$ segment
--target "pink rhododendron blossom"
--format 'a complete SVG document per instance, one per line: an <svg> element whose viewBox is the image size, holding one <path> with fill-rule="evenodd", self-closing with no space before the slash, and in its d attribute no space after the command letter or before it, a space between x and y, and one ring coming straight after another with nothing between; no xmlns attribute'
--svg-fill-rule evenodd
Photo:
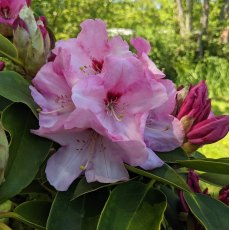
<svg viewBox="0 0 230 230"><path fill-rule="evenodd" d="M163 163L151 150L147 149L143 142L131 141L112 142L112 141L105 137L100 135L91 129L88 129L84 131L80 131L75 129L61 132L47 133L45 129L41 129L33 132L41 136L46 137L58 143L62 146L48 161L46 169L47 180L59 191L65 191L76 178L83 173L85 174L87 182L91 182L98 181L104 183L112 183L124 180L128 180L129 176L127 171L124 166L123 162L125 162L135 166L139 165L146 169L150 169L162 166Z"/></svg>
<svg viewBox="0 0 230 230"><path fill-rule="evenodd" d="M49 159L46 170L48 180L57 190L66 190L69 186L80 174L84 173L88 182L96 181L110 183L128 179L128 174L123 164L124 162L133 166L139 166L147 170L162 166L163 162L159 159L151 149L147 147L144 141L144 131L147 117L150 111L154 111L158 119L161 115L166 117L162 122L166 121L176 127L177 121L169 115L173 109L176 92L171 82L157 77L148 75L146 66L138 56L130 52L128 44L119 37L108 39L105 23L100 20L87 20L81 24L82 30L77 37L66 41L59 41L48 58L49 62L43 66L32 81L31 92L35 101L41 108L39 115L40 129L32 132L38 135L49 138L60 144L61 148ZM149 45L142 48L142 54L147 55ZM161 142L165 140L166 135L169 139L173 139L170 132L161 138ZM168 108L161 107L165 102ZM145 42L141 38L139 42Z"/></svg>
<svg viewBox="0 0 230 230"><path fill-rule="evenodd" d="M174 85L170 80L160 79L159 81L165 86L168 96L167 101L160 106L155 109L151 110L147 119L145 128L144 137L146 143L148 147L155 151L163 152L166 151L170 151L175 149L181 146L184 140L184 131L182 125L178 119L170 114L172 114L175 108L176 100L176 94L177 92Z"/></svg>
<svg viewBox="0 0 230 230"><path fill-rule="evenodd" d="M77 38L73 38L66 41L62 40L56 43L56 46L52 53L57 56L64 50L68 52L71 56L69 68L68 73L69 78L71 78L74 84L78 79L84 78L91 75L99 75L103 76L102 74L106 59L107 56L126 57L134 55L129 51L129 47L127 42L123 41L121 37L117 36L109 40L106 29L106 24L102 21L98 19L95 20L89 19L80 24L82 29Z"/></svg>
<svg viewBox="0 0 230 230"><path fill-rule="evenodd" d="M33 86L30 86L31 91L34 99L37 104L41 107L41 111L39 114L39 123L40 127L48 128L52 131L58 130L64 126L65 121L69 115L75 108L72 102L71 97L71 88L68 83L68 79L65 78L62 73L62 68L61 64L66 64L61 62L63 61L62 56L60 56L52 63L50 62L43 66L34 79L32 80ZM64 61L68 62L68 56L65 56Z"/></svg>
<svg viewBox="0 0 230 230"><path fill-rule="evenodd" d="M155 117L150 114L147 120L146 125L144 136L145 138L146 145L150 148L155 151L163 152L167 151L171 151L181 146L183 142L184 138L184 134L182 125L178 119L172 116L167 116L160 118Z"/></svg>
<svg viewBox="0 0 230 230"><path fill-rule="evenodd" d="M18 16L20 11L26 3L29 7L30 1L20 0L0 0L0 23L6 24L12 26L14 22Z"/></svg>
<svg viewBox="0 0 230 230"><path fill-rule="evenodd" d="M140 129L142 120L141 115L160 105L166 101L167 96L161 84L155 85L154 91L145 77L141 67L141 63L134 57L121 58L113 57L107 57L103 71L104 77L94 76L79 81L73 88L73 94L72 98L76 107L76 113L80 113L82 108L85 112L83 116L87 116L87 108L89 114L93 114L95 116L94 120L97 127L100 122L101 128L105 130L104 135L108 135L113 139L139 139L142 134ZM76 114L74 114L69 120L65 127L70 128L78 127L83 128L81 119L76 119ZM92 127L99 132L95 126Z"/></svg>

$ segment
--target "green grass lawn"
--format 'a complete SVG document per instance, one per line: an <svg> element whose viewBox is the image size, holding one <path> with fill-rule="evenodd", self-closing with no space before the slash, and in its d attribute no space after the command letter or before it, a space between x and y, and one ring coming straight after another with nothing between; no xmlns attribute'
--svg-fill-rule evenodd
<svg viewBox="0 0 230 230"><path fill-rule="evenodd" d="M229 135L226 136L226 137L219 141L213 144L207 145L199 149L199 151L209 158L217 158L228 157L229 153L228 155L229 149L228 150L229 144ZM212 100L212 109L215 115L228 114L229 110L229 107L228 102L224 101L216 100Z"/></svg>

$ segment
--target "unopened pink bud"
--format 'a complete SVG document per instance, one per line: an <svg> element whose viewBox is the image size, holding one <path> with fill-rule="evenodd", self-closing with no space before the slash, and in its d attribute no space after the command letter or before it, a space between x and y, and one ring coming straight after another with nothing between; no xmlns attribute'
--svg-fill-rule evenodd
<svg viewBox="0 0 230 230"><path fill-rule="evenodd" d="M193 170L189 170L187 180L187 182L192 191L198 193L202 193L201 189L199 185L199 179L198 174L196 174Z"/></svg>
<svg viewBox="0 0 230 230"><path fill-rule="evenodd" d="M187 137L188 141L189 142L195 145L201 146L201 145L213 143L218 141L224 137L228 132L229 128L229 118L226 114L221 116L213 117L206 120L200 122L193 126L191 130L187 133Z"/></svg>
<svg viewBox="0 0 230 230"><path fill-rule="evenodd" d="M2 71L5 67L5 63L1 61L0 62L0 71Z"/></svg>
<svg viewBox="0 0 230 230"><path fill-rule="evenodd" d="M188 93L184 101L179 110L177 117L180 121L183 117L193 118L194 125L198 121L204 120L207 119L208 115L210 114L211 108L211 102L209 98L208 100L208 90L205 81L201 81L200 83L192 87L191 88Z"/></svg>
<svg viewBox="0 0 230 230"><path fill-rule="evenodd" d="M220 190L218 199L227 205L229 205L229 185L228 185L224 187Z"/></svg>

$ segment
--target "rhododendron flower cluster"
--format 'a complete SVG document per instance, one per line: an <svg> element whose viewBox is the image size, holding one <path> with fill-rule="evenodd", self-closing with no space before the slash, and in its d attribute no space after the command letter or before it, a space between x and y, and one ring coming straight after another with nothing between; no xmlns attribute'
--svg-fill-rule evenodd
<svg viewBox="0 0 230 230"><path fill-rule="evenodd" d="M40 130L34 130L33 133L53 140L62 146L48 161L46 171L49 182L58 190L67 190L71 183L80 175L84 173L88 182L98 181L105 183L110 183L129 179L128 173L125 168L124 163L134 166L139 166L147 170L162 166L163 162L153 151L173 150L182 144L184 137L183 128L178 120L170 115L174 109L176 98L176 90L173 83L169 80L164 79L165 76L148 57L150 46L148 42L142 38L132 39L131 44L137 49L137 54L130 52L128 43L118 36L109 39L106 30L106 25L102 20L85 20L81 25L82 30L76 38L58 42L51 54L48 63L43 66L32 81L31 91L34 99L41 108L39 115Z"/></svg>

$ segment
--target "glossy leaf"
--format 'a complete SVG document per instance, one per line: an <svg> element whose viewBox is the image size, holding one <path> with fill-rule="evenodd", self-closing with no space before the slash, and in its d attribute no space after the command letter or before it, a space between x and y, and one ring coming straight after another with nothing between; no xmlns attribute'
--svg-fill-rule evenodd
<svg viewBox="0 0 230 230"><path fill-rule="evenodd" d="M17 220L22 222L34 228L39 229L45 229L46 224L51 205L51 203L46 201L29 201L18 205L14 211L15 212L10 212L0 213L0 218L5 217L17 219Z"/></svg>
<svg viewBox="0 0 230 230"><path fill-rule="evenodd" d="M96 191L100 189L112 186L115 186L122 183L126 183L123 181L122 181L115 183L110 184L106 183L102 183L96 182L88 183L85 178L84 176L79 182L76 187L74 193L73 198L71 199L75 199L81 196L91 192ZM139 177L135 177L129 180L134 180L138 178Z"/></svg>
<svg viewBox="0 0 230 230"><path fill-rule="evenodd" d="M9 146L5 131L4 130L0 122L0 185L3 181L4 183L4 174L8 159L9 155Z"/></svg>
<svg viewBox="0 0 230 230"><path fill-rule="evenodd" d="M186 154L183 150L184 149L178 148L174 150L169 152L164 152L160 153L160 152L157 153L158 157L162 159L164 162L173 163L177 160L188 160L188 156Z"/></svg>
<svg viewBox="0 0 230 230"><path fill-rule="evenodd" d="M74 185L66 192L59 192L56 196L52 205L51 211L48 219L47 226L46 230L77 230L75 229L82 230L95 230L98 220L100 214L107 199L108 195L107 191L101 190L98 192L94 192L80 197L72 201L70 200L72 199L75 186Z"/></svg>
<svg viewBox="0 0 230 230"><path fill-rule="evenodd" d="M18 56L17 50L15 46L6 38L2 35L0 33L0 54L1 56L8 57L17 58Z"/></svg>
<svg viewBox="0 0 230 230"><path fill-rule="evenodd" d="M6 38L2 35L0 33L0 56L5 57L11 60L20 65L23 65L21 61L18 58L18 53L16 48L13 43L12 43Z"/></svg>
<svg viewBox="0 0 230 230"><path fill-rule="evenodd" d="M12 230L10 227L5 224L1 222L0 223L0 230Z"/></svg>
<svg viewBox="0 0 230 230"><path fill-rule="evenodd" d="M207 230L214 230L219 229L223 230L228 229L229 221L228 216L229 218L229 214L228 207L221 202L217 200L210 197L211 196L196 193L192 193L184 192L184 197L191 211L194 215L200 222L205 228Z"/></svg>
<svg viewBox="0 0 230 230"><path fill-rule="evenodd" d="M108 199L101 215L98 223L97 230L102 230L106 229L115 230L135 230L146 229L144 230L152 229L156 230L160 229L161 223L163 219L165 208L166 210L166 197L160 191L152 189L152 184L147 185L139 182L130 181L130 182L125 183L118 186L111 192L109 199Z"/></svg>
<svg viewBox="0 0 230 230"><path fill-rule="evenodd" d="M222 187L228 184L229 184L229 175L223 174L207 173L203 173L199 175L199 178L204 181L208 183L209 183Z"/></svg>
<svg viewBox="0 0 230 230"><path fill-rule="evenodd" d="M192 168L193 169L202 171L206 172L224 174L228 174L229 172L229 164L224 160L217 161L219 160L217 159L198 159L200 160L195 160L179 161L175 161L179 164L188 168Z"/></svg>
<svg viewBox="0 0 230 230"><path fill-rule="evenodd" d="M51 205L51 203L46 201L29 201L24 203L23 203L17 207L14 211L16 213L26 222L38 227L46 229L45 228L47 220Z"/></svg>
<svg viewBox="0 0 230 230"><path fill-rule="evenodd" d="M162 183L171 185L183 190L190 191L190 189L184 179L172 168L169 165L165 164L161 167L151 171L147 171L137 168L127 165L126 164L126 168L130 171L143 176L162 182Z"/></svg>
<svg viewBox="0 0 230 230"><path fill-rule="evenodd" d="M25 104L32 110L35 115L36 117L37 115L37 110L36 112L37 107L31 95L31 93L29 89L29 82L25 80L22 76L15 72L11 71L4 71L0 72L0 95L11 101L16 102L20 102Z"/></svg>
<svg viewBox="0 0 230 230"><path fill-rule="evenodd" d="M163 192L167 199L167 208L165 214L167 221L172 228L178 230L182 230L184 229L184 225L180 222L179 221L178 217L180 212L180 201L176 191L164 185L160 185L160 190Z"/></svg>
<svg viewBox="0 0 230 230"><path fill-rule="evenodd" d="M0 112L3 110L13 102L1 96L0 97Z"/></svg>
<svg viewBox="0 0 230 230"><path fill-rule="evenodd" d="M51 146L52 142L48 140L34 135L30 133L31 129L37 129L37 119L33 115L29 109L29 108L22 104L13 104L5 110L2 115L2 123L5 129L10 133L11 137L11 141L9 151L9 158L6 170L5 177L5 181L0 187L0 202L8 199L18 194L21 190L29 185L35 177L38 171L40 166L46 157Z"/></svg>

